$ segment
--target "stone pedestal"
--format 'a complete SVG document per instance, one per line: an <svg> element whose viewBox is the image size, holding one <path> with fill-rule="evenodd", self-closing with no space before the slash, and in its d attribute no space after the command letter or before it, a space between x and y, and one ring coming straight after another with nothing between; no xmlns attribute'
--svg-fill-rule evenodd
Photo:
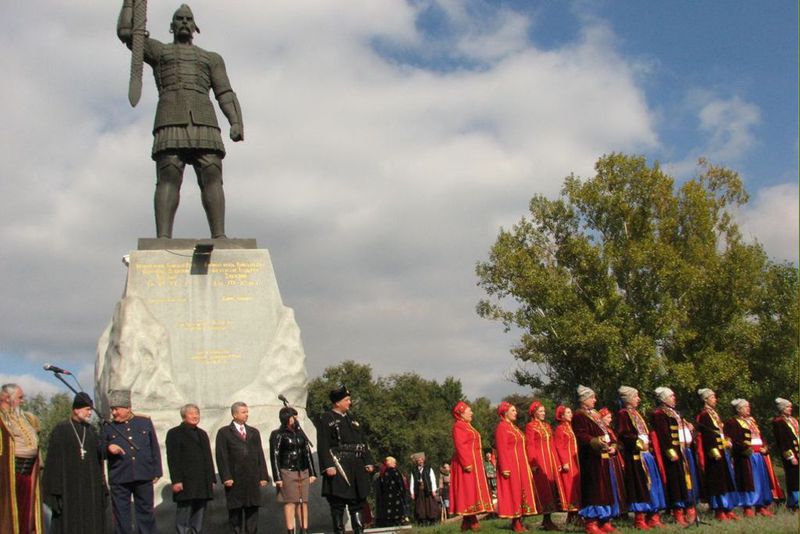
<svg viewBox="0 0 800 534"><path fill-rule="evenodd" d="M270 432L279 425L278 412L282 405L277 396L282 393L300 413L300 421L312 442L316 442L315 427L306 417L307 375L299 327L295 322L293 310L283 305L268 251L255 248L255 240L153 240L140 240L139 250L130 252L128 274L124 292L115 309L113 319L98 342L96 369L96 401L101 413L108 414L107 391L117 389L130 389L134 413L151 416L161 444L164 477L156 488L157 504L164 499L171 523L174 512L166 485L169 479L164 441L168 429L180 423L179 408L186 403L197 404L201 410L201 427L209 433L213 447L217 429L230 423L230 405L238 400L247 403L250 409L249 424L259 429L266 448ZM224 497L219 495L211 508L224 510ZM172 531L171 526L160 519L160 531ZM268 498L275 490L265 490L265 505ZM198 245L214 245L209 255L208 249ZM219 523L218 519L209 517L210 524ZM318 484L311 492L319 493Z"/></svg>

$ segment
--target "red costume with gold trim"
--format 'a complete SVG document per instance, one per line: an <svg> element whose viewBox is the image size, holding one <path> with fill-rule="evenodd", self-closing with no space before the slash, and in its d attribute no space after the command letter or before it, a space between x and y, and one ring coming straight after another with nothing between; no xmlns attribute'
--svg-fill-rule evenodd
<svg viewBox="0 0 800 534"><path fill-rule="evenodd" d="M498 423L495 432L495 442L497 450L497 494L498 500L497 513L500 518L518 518L525 516L538 514L540 509L525 451L525 435L512 423L504 418Z"/></svg>
<svg viewBox="0 0 800 534"><path fill-rule="evenodd" d="M580 484L580 469L578 461L578 448L577 441L570 422L562 419L565 407L560 405L556 410L556 420L561 422L554 429L554 446L559 465L559 477L561 481L565 497L564 503L567 510L577 511L581 505ZM566 465L567 471L562 467Z"/></svg>
<svg viewBox="0 0 800 534"><path fill-rule="evenodd" d="M526 426L525 434L527 459L530 464L535 487L541 505L541 509L544 513L565 510L566 497L563 485L559 476L559 465L554 447L554 433L552 427L544 421L532 420Z"/></svg>
<svg viewBox="0 0 800 534"><path fill-rule="evenodd" d="M454 452L451 462L450 502L449 513L465 516L494 511L491 494L489 490L482 457L482 447L480 433L469 423L459 417L466 405L460 402L453 411L455 422L452 429Z"/></svg>

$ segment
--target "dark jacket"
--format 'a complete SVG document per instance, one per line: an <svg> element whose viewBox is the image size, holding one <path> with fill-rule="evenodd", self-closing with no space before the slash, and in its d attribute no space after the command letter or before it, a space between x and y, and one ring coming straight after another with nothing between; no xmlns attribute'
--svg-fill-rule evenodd
<svg viewBox="0 0 800 534"><path fill-rule="evenodd" d="M143 416L134 416L126 422L108 424L103 427L103 446L105 451L111 443L121 447L125 453L120 455L108 454L108 468L110 485L150 480L161 477L163 473L162 468L160 448L154 427L150 419Z"/></svg>
<svg viewBox="0 0 800 534"><path fill-rule="evenodd" d="M322 495L326 497L336 497L344 499L366 500L371 490L371 478L365 467L373 463L372 458L363 433L360 424L348 414L343 415L331 410L321 416L317 430L318 448L318 454L321 472L330 467L335 467L334 455L338 460L350 484L338 472L333 476L323 475Z"/></svg>
<svg viewBox="0 0 800 534"><path fill-rule="evenodd" d="M216 480L208 434L202 429L183 423L169 430L166 437L167 461L172 484L183 483L183 491L173 494L173 500L177 502L193 500L208 500L213 499L213 485Z"/></svg>
<svg viewBox="0 0 800 534"><path fill-rule="evenodd" d="M246 425L246 440L242 438L233 423L219 430L216 437L216 460L221 482L233 480L233 486L225 488L226 500L228 509L256 506L261 506L260 480L269 480L268 472L261 439L258 430Z"/></svg>
<svg viewBox="0 0 800 534"><path fill-rule="evenodd" d="M317 476L314 466L310 445L308 440L302 431L296 431L282 426L272 432L269 439L270 449L270 459L273 477L276 482L281 480L280 470L297 471L309 470L310 476Z"/></svg>

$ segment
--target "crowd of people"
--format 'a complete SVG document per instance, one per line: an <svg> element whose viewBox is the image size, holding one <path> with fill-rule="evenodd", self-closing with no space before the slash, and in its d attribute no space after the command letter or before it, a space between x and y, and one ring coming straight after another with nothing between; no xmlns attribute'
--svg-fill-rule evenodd
<svg viewBox="0 0 800 534"><path fill-rule="evenodd" d="M621 408L616 415L606 408L596 409L597 397L592 388L578 386L576 411L562 405L555 408L556 429L546 422L546 407L536 400L529 407L530 421L523 430L516 425L517 407L504 401L497 408L499 420L494 434L497 462L491 467L496 480L496 504L492 499L492 492L484 462L480 434L471 426L472 410L463 401L453 408L454 423L452 432L455 451L452 463L450 512L462 516L461 531L480 531L478 516L487 513L510 519L513 532L528 531L523 521L526 516L542 515L542 530L561 530L552 519L552 512L567 512L567 523L580 524L588 534L617 531L611 521L632 514L634 527L642 531L663 527L661 514L670 513L676 523L684 527L697 520L697 504L705 501L717 521L738 521L737 508L744 517L772 516L772 504L782 501L795 513L798 508L798 421L792 415L792 402L782 398L775 398L777 414L772 420L774 441L785 472L785 490L780 486L773 469L767 444L745 398L731 401L736 414L723 422L718 412L715 392L705 387L697 391L705 406L691 423L678 412L676 394L668 387L658 387L654 393L659 405L646 419L638 410L641 400L637 389L623 385L618 390Z"/></svg>
<svg viewBox="0 0 800 534"><path fill-rule="evenodd" d="M171 491L176 506L175 527L178 533L202 533L206 508L218 477L224 489L231 533L257 532L263 487L274 481L288 534L307 534L309 487L318 477L322 479L321 492L329 504L333 533L344 534L347 512L352 534L362 534L367 521L383 528L415 521L424 526L451 516L461 516L461 531L479 531L479 517L507 518L514 533L528 531L524 518L541 514L543 530L561 530L551 514L565 511L568 524L581 525L587 533L615 532L612 520L632 515L634 528L646 530L662 527L662 514L670 514L677 524L686 526L697 519L697 504L704 501L718 521L734 521L755 515L772 516L772 504L783 501L789 510L798 511L798 421L792 415L792 402L775 398L777 413L772 422L775 449L783 464L785 489L777 481L765 439L746 399L733 400L734 416L725 420L718 414L716 393L707 387L697 391L705 406L691 422L679 414L675 392L664 386L654 390L659 405L646 418L639 410L641 396L634 387L622 386L618 390L621 409L616 412L596 407L597 395L588 387L578 386L576 410L562 404L555 409L555 429L548 423L546 406L535 400L528 409L530 420L523 430L517 424L517 407L504 401L497 408L498 421L490 448L484 445L479 431L472 426L473 411L465 401L453 406L453 457L436 470L427 464L424 452L413 454L408 476L402 475L393 456L375 465L363 429L350 413L351 393L344 385L330 392L331 407L317 422L317 472L310 441L298 424L298 412L287 404L279 411L279 427L269 435L267 459L259 431L248 424L249 408L243 401L231 405L231 422L217 431L213 458L209 435L199 427L201 408L191 403L180 408L181 423L166 434L166 451ZM40 466L37 417L20 409L25 395L17 384L4 384L0 392L0 531L16 534L43 533L41 502L51 510L51 533L104 533L106 502L110 499L115 533L141 532L155 533L154 484L162 475L160 444L150 419L132 413L130 391L109 391L111 418L98 435L91 425L93 401L85 392L75 396L70 417L53 428L48 447L46 470ZM366 501L374 489L375 516Z"/></svg>

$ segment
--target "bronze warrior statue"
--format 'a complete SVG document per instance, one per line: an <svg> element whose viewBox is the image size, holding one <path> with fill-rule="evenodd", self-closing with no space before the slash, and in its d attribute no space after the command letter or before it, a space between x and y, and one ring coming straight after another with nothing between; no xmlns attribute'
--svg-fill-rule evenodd
<svg viewBox="0 0 800 534"><path fill-rule="evenodd" d="M154 139L152 157L156 164L157 180L154 200L157 238L171 238L175 214L178 206L184 169L187 163L194 167L201 192L202 203L208 220L212 238L226 238L224 225L225 209L222 174L222 163L225 153L218 122L208 93L212 90L223 113L230 123L230 138L235 142L243 140L242 115L238 100L230 85L222 57L216 53L204 50L192 44L194 33L199 31L190 8L183 3L174 14L170 27L173 43L163 43L150 37L145 29L146 0L124 0L117 26L118 37L132 50L131 89L129 97L134 107L138 101L141 89L141 68L143 60L152 67L159 96L153 131Z"/></svg>

